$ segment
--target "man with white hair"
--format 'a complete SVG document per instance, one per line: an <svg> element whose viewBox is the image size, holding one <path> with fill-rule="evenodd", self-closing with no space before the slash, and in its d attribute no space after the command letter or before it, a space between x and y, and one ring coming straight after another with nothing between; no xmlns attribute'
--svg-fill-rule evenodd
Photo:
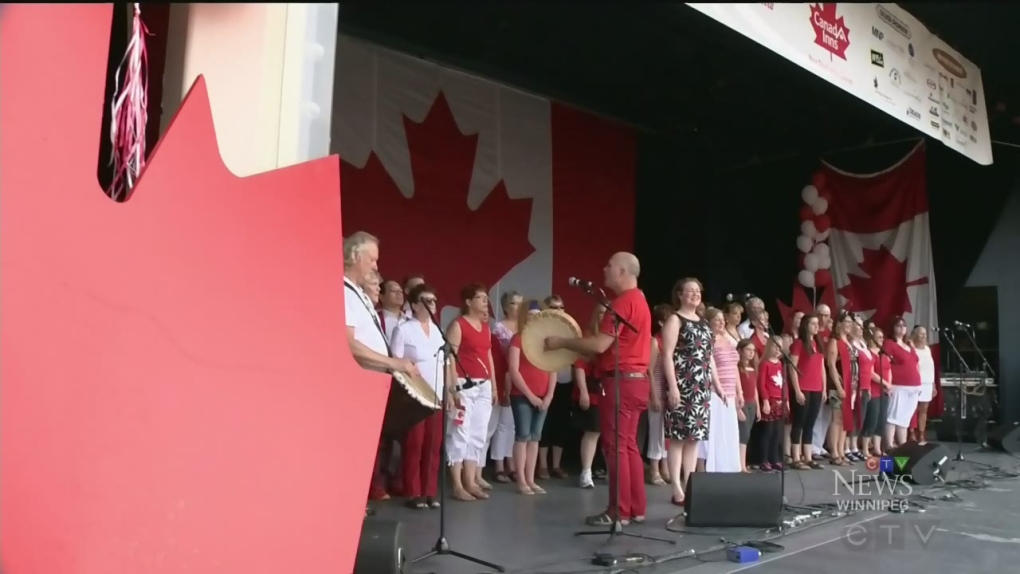
<svg viewBox="0 0 1020 574"><path fill-rule="evenodd" d="M746 305L747 319L740 323L737 328L738 334L741 339L750 339L754 332L753 324L760 319L765 309L763 300L757 297L753 297L747 300Z"/></svg>
<svg viewBox="0 0 1020 574"><path fill-rule="evenodd" d="M410 360L392 357L387 339L372 298L362 287L378 277L379 240L367 232L358 231L345 239L343 245L344 259L345 315L349 348L356 361L362 368L382 372L398 371L418 375L417 367ZM385 440L381 437L373 470L371 495L377 498L386 498L381 472Z"/></svg>

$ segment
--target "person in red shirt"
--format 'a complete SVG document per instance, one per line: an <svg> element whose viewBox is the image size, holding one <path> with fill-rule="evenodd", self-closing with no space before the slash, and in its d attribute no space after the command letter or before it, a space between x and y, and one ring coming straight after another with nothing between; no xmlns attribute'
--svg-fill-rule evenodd
<svg viewBox="0 0 1020 574"><path fill-rule="evenodd" d="M780 360L780 342L771 338L766 344L763 356L758 366L756 386L761 416L761 441L762 463L759 469L766 471L782 470L783 466L781 449L783 445L782 437L786 413L784 397L786 391L784 366Z"/></svg>
<svg viewBox="0 0 1020 574"><path fill-rule="evenodd" d="M601 374L604 391L600 411L604 455L609 467L609 503L607 511L587 518L586 523L592 526L611 526L616 519L623 523L644 522L647 504L644 480L644 464L637 442L638 425L641 413L647 409L650 389L648 374L651 350L651 313L643 292L638 289L639 261L633 254L622 252L612 255L604 269L604 285L617 295L611 305L613 311L633 326L633 330L623 325L616 331L612 313L605 313L597 335L576 339L549 337L545 347L551 350L566 349L586 355L597 355L597 368ZM620 357L616 357L614 341L618 342ZM619 428L615 427L618 415Z"/></svg>
<svg viewBox="0 0 1020 574"><path fill-rule="evenodd" d="M514 454L514 465L517 470L517 481L518 491L523 495L544 494L545 490L536 484L535 475L538 462L539 449L545 421L556 387L556 373L548 373L534 366L521 351L521 333L530 317L541 311L540 303L534 300L520 307L518 322L518 331L513 337L507 352L508 374L511 383L509 395L514 418L515 431Z"/></svg>
<svg viewBox="0 0 1020 574"><path fill-rule="evenodd" d="M587 489L594 488L594 478L593 467L597 453L597 448L601 430L599 422L599 404L602 390L595 367L594 361L587 357L582 357L573 365L573 375L575 383L573 398L576 407L573 416L574 421L583 433L580 442L580 453L581 471L579 479L579 487ZM594 312L587 332L591 335L597 335L605 310L602 306L597 306Z"/></svg>
<svg viewBox="0 0 1020 574"><path fill-rule="evenodd" d="M798 470L818 469L822 466L812 460L812 444L814 427L822 405L825 380L824 346L819 336L820 326L819 318L814 315L807 315L802 319L798 339L793 342L790 349L791 359L799 371L791 370L789 374L792 391L791 402L792 420L790 440L791 467Z"/></svg>
<svg viewBox="0 0 1020 574"><path fill-rule="evenodd" d="M819 321L819 336L822 343L827 343L831 337L834 324L831 310L829 306L823 303L816 306L815 315Z"/></svg>
<svg viewBox="0 0 1020 574"><path fill-rule="evenodd" d="M883 349L884 341L884 332L869 322L865 333L869 351L874 361L871 379L872 404L877 404L875 410L869 409L866 415L863 436L870 437L871 445L871 452L883 456L888 455L882 445L887 416L892 374L890 362Z"/></svg>
<svg viewBox="0 0 1020 574"><path fill-rule="evenodd" d="M761 420L761 406L758 399L757 385L758 386L756 365L758 354L753 343L750 339L745 339L736 344L739 357L738 369L744 404L743 411L744 419L739 421L739 449L741 462L744 472L750 472L747 463L747 451L752 429L756 422Z"/></svg>
<svg viewBox="0 0 1020 574"><path fill-rule="evenodd" d="M898 317L894 319L891 331L893 336L883 344L883 348L891 365L892 380L885 436L888 445L897 446L906 442L908 428L916 411L921 391L921 377L918 356L907 336L907 326L902 318Z"/></svg>

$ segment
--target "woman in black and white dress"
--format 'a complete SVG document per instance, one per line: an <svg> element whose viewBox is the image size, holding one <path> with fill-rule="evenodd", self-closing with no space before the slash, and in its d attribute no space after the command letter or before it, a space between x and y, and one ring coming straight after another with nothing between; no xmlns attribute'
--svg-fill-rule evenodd
<svg viewBox="0 0 1020 574"><path fill-rule="evenodd" d="M697 313L702 301L703 286L697 279L687 278L676 283L673 290L673 305L678 311L669 317L662 328L662 354L673 359L662 361L667 394L667 408L665 414L665 432L670 441L668 452L669 469L673 487L672 502L680 506L684 500L684 486L696 466L698 454L698 442L707 440L709 435L710 399L712 391L723 397L712 354L714 336L707 321Z"/></svg>

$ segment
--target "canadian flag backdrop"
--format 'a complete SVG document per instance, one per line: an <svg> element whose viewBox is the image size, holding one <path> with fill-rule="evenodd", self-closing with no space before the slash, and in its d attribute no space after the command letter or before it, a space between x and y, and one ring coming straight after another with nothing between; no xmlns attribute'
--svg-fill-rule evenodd
<svg viewBox="0 0 1020 574"><path fill-rule="evenodd" d="M932 354L936 364L936 388L940 390L938 332L935 280L931 247L926 178L926 153L922 142L893 167L875 174L860 175L844 172L824 163L825 189L829 195L828 214L832 223L828 241L831 257L831 270L838 306L868 316L889 335L892 318L903 315L909 329L916 324L926 327L933 347ZM933 416L942 412L942 400L940 391L931 406Z"/></svg>
<svg viewBox="0 0 1020 574"><path fill-rule="evenodd" d="M593 306L586 296L566 286L570 275L601 281L604 264L612 252L633 250L636 141L631 129L520 91L345 36L339 36L332 117L332 151L342 157L343 229L368 231L381 239L380 269L385 277L399 278L411 273L422 273L439 292L445 322L456 312L459 288L475 280L490 286L494 310L499 316L498 299L503 291L514 290L533 298L559 293L579 322Z"/></svg>

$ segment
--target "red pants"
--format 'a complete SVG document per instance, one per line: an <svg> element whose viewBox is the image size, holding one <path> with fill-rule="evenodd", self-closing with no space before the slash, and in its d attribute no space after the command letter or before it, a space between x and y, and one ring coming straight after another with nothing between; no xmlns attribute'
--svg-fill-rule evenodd
<svg viewBox="0 0 1020 574"><path fill-rule="evenodd" d="M401 464L403 479L403 495L408 498L433 497L437 496L437 483L440 466L440 455L442 439L442 421L443 411L439 411L409 430L403 443L401 454Z"/></svg>
<svg viewBox="0 0 1020 574"><path fill-rule="evenodd" d="M619 450L617 445L615 409L616 403L616 382L611 376L601 380L605 395L600 398L599 413L603 451L609 473L609 514L622 520L645 516L647 503L644 479L644 463L637 442L640 414L647 409L650 389L648 378L620 378L619 439ZM615 498L619 481L619 501Z"/></svg>

